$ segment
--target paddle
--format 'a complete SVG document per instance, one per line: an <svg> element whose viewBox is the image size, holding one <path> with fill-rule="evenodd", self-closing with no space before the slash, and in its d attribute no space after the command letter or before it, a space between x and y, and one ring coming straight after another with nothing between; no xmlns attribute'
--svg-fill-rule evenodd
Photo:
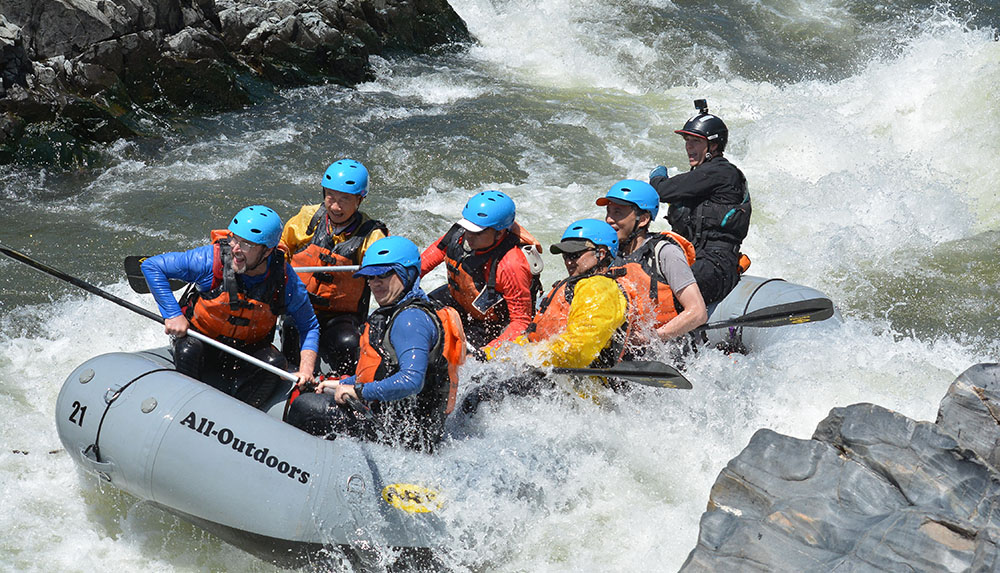
<svg viewBox="0 0 1000 573"><path fill-rule="evenodd" d="M127 256L124 261L124 266L127 279L131 288L136 292L140 294L145 294L150 292L149 288L141 269L141 264L149 256ZM296 273L335 272L353 272L359 270L360 266L354 265L348 265L346 266L308 267L293 267ZM184 287L189 283L176 279L170 279L170 288L175 291Z"/></svg>
<svg viewBox="0 0 1000 573"><path fill-rule="evenodd" d="M733 319L710 323L695 328L692 332L732 327L772 327L820 321L833 317L834 311L833 302L825 298L815 298L806 300L766 307Z"/></svg>
<svg viewBox="0 0 1000 573"><path fill-rule="evenodd" d="M159 315L113 295L91 284L36 261L21 253L0 245L0 252L37 270L55 277L112 302L159 323L164 323L164 319ZM188 335L263 369L291 382L298 383L298 377L291 373L271 365L196 331L189 329Z"/></svg>
<svg viewBox="0 0 1000 573"><path fill-rule="evenodd" d="M335 272L354 272L360 269L360 265L347 265L343 266L330 266L308 267L293 267L294 271L298 273Z"/></svg>
<svg viewBox="0 0 1000 573"><path fill-rule="evenodd" d="M124 261L125 274L131 288L136 292L141 294L145 294L150 292L146 279L141 270L141 264L149 257L145 256L127 256ZM184 287L189 283L176 279L169 280L171 290L175 291Z"/></svg>
<svg viewBox="0 0 1000 573"><path fill-rule="evenodd" d="M552 373L564 374L614 377L652 387L680 389L692 389L691 383L673 367L658 361L626 361L609 368L553 368Z"/></svg>

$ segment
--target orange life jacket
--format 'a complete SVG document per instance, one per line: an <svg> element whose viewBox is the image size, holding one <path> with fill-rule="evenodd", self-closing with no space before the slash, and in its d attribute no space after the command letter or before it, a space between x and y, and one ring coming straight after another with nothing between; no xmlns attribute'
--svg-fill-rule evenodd
<svg viewBox="0 0 1000 573"><path fill-rule="evenodd" d="M277 318L285 312L286 267L283 253L277 250L270 255L265 280L248 290L243 285L243 279L232 270L232 253L228 230L213 230L211 236L214 246L213 279L211 288L204 293L192 288L183 296L180 304L192 327L199 332L215 339L248 346L270 340L273 336Z"/></svg>
<svg viewBox="0 0 1000 573"><path fill-rule="evenodd" d="M326 209L320 206L307 227L307 234L312 234L311 241L292 255L291 262L294 267L337 266L360 265L362 256L361 248L369 234L377 229L387 234L388 230L382 222L370 219L360 222L352 229L346 230L347 238L335 244L326 220ZM370 291L364 278L354 278L350 272L316 272L300 274L316 313L354 313L362 317L367 316Z"/></svg>
<svg viewBox="0 0 1000 573"><path fill-rule="evenodd" d="M616 279L626 292L630 303L629 319L634 326L652 323L655 328L664 325L677 316L681 307L669 285L658 269L658 253L663 241L672 242L682 248L689 266L695 262L695 250L693 245L681 235L670 231L665 231L650 237L634 252L627 256L616 259L609 274Z"/></svg>
<svg viewBox="0 0 1000 573"><path fill-rule="evenodd" d="M431 350L423 388L416 398L414 406L417 416L429 416L443 409L444 414L450 414L454 408L458 385L458 367L466 361L466 344L464 331L458 312L450 307L441 307L428 300L413 298L403 304L385 309L377 309L369 316L363 331L360 343L360 355L355 373L356 381L363 384L386 378L399 371L398 356L391 343L390 336L392 325L399 313L408 308L418 308L426 312L434 322L439 334L438 339Z"/></svg>
<svg viewBox="0 0 1000 573"><path fill-rule="evenodd" d="M464 247L464 228L455 224L437 245L445 252L445 259L449 290L453 298L470 317L476 320L507 325L510 321L509 314L506 303L496 291L496 278L498 264L511 249L527 247L541 249L540 243L526 230L515 221L498 244L484 252L469 252ZM541 289L540 280L532 267L533 275L531 290L531 308L534 308L536 298ZM490 301L497 301L485 313L476 308L473 303L482 293Z"/></svg>
<svg viewBox="0 0 1000 573"><path fill-rule="evenodd" d="M537 312L525 332L527 339L532 342L544 341L563 332L566 328L567 322L577 283L581 280L599 275L587 274L582 276L570 277L556 283L542 301ZM610 343L602 350L589 367L612 367L620 361L624 353L626 341L631 330L630 323L627 319L613 337ZM628 293L622 290L628 303Z"/></svg>

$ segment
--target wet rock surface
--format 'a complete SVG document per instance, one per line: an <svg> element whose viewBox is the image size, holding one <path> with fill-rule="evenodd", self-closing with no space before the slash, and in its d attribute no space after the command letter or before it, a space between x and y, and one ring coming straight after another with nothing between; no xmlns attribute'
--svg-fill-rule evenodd
<svg viewBox="0 0 1000 573"><path fill-rule="evenodd" d="M471 40L464 23L444 0L4 0L0 12L0 163L15 161L34 164L82 165L98 161L98 146L125 137L155 136L181 117L241 108L271 96L275 87L331 82L351 85L370 78L369 55L422 52L436 46Z"/></svg>
<svg viewBox="0 0 1000 573"><path fill-rule="evenodd" d="M958 376L942 400L936 422L919 422L870 403L835 409L819 424L811 440L794 439L765 429L757 432L743 452L726 466L712 488L708 509L702 516L698 543L681 569L685 572L712 571L996 571L1000 566L1000 475L996 461L1000 458L1000 364L979 364Z"/></svg>

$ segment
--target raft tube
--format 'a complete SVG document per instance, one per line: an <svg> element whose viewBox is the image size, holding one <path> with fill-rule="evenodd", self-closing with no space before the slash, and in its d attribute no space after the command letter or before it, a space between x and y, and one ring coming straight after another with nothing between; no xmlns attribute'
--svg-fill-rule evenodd
<svg viewBox="0 0 1000 573"><path fill-rule="evenodd" d="M743 275L735 288L721 301L707 305L708 315L708 323L722 322L738 318L754 311L785 304L817 299L829 301L827 296L816 289L788 282L783 279ZM791 326L765 328L744 326L744 327L705 330L708 344L727 350L744 351L765 346L771 342L784 336L783 331ZM840 315L834 312L833 320L836 324L840 322ZM809 325L795 325L796 329Z"/></svg>
<svg viewBox="0 0 1000 573"><path fill-rule="evenodd" d="M360 556L357 548L390 547L423 551L442 538L443 523L435 513L434 492L409 483L389 483L371 457L371 448L384 447L348 439L326 440L303 432L281 421L290 384L272 399L265 413L174 370L166 348L155 351L105 354L86 361L68 376L56 401L57 432L67 452L81 468L98 476L104 482L177 515L274 564L300 566L321 549L340 545L353 558Z"/></svg>

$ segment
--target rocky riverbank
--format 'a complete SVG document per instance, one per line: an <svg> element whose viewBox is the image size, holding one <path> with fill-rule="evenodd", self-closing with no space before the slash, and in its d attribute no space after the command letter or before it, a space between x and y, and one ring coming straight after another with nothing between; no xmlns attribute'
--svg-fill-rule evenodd
<svg viewBox="0 0 1000 573"><path fill-rule="evenodd" d="M766 430L757 431L744 451L722 471L711 492L708 510L702 516L698 543L682 568L682 572L749 571L790 572L817 571L997 571L1000 566L1000 412L1000 364L980 364L969 369L952 384L940 405L936 423L918 422L878 406L863 403L833 410L817 428L811 440L795 439Z"/></svg>
<svg viewBox="0 0 1000 573"><path fill-rule="evenodd" d="M465 24L444 0L4 0L0 13L0 163L16 162L40 165L78 166L99 163L101 145L123 138L157 136L190 116L240 108L269 97L275 87L331 82L352 85L370 77L369 56L422 51L451 43L471 41Z"/></svg>

